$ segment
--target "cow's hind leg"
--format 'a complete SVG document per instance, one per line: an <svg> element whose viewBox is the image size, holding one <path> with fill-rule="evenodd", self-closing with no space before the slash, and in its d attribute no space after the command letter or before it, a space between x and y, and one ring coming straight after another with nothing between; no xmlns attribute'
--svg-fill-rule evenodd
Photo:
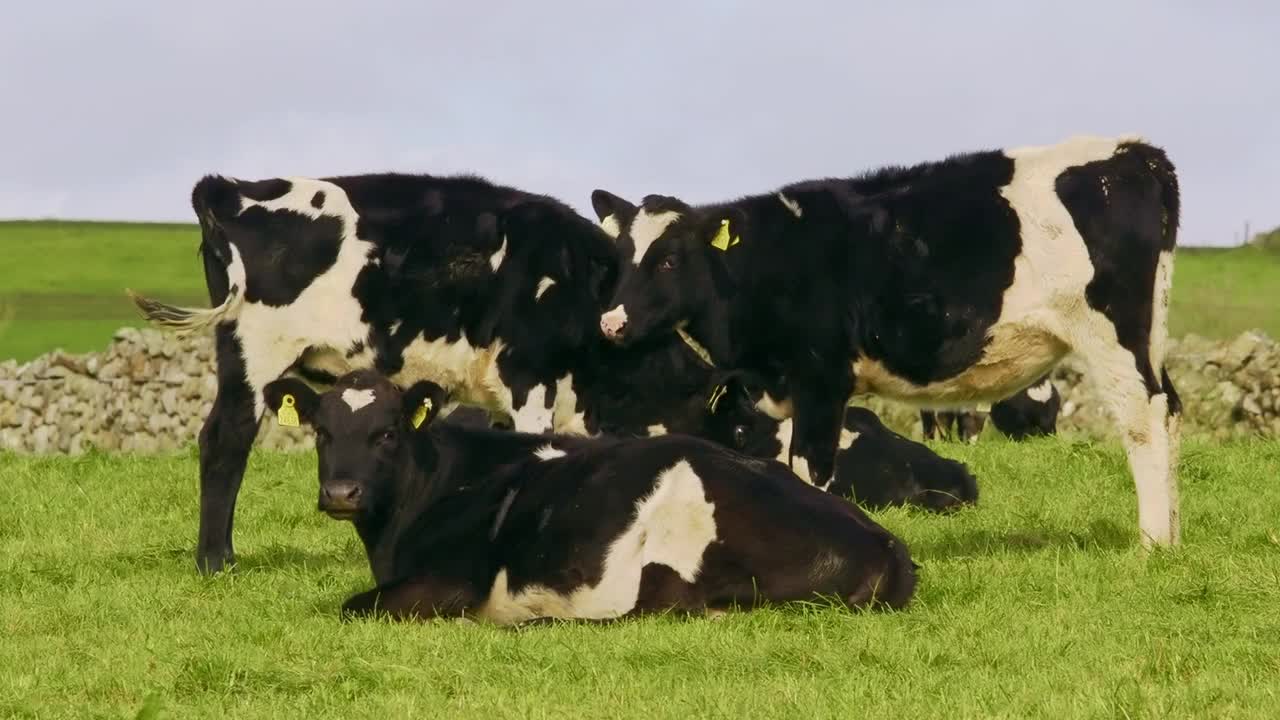
<svg viewBox="0 0 1280 720"><path fill-rule="evenodd" d="M1143 546L1174 545L1180 540L1179 503L1176 475L1177 430L1180 405L1177 395L1162 368L1158 374L1151 364L1152 353L1145 346L1135 352L1116 340L1107 341L1096 337L1082 345L1077 345L1076 351L1084 360L1095 385L1117 425L1134 479L1137 496L1139 529Z"/></svg>

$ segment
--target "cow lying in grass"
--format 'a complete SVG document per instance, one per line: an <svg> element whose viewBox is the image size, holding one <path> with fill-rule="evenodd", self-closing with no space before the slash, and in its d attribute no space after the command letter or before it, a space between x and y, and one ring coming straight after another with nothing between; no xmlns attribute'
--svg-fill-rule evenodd
<svg viewBox="0 0 1280 720"><path fill-rule="evenodd" d="M989 416L993 425L1003 434L1014 440L1022 440L1029 437L1054 435L1056 431L1056 422L1061 406L1061 396L1047 374L1040 381L1008 398L990 405ZM938 436L948 439L954 438L962 442L976 442L985 422L987 414L980 411L921 411L922 435L927 439L933 439Z"/></svg>
<svg viewBox="0 0 1280 720"><path fill-rule="evenodd" d="M347 616L384 612L395 618L476 616L502 625L544 617L602 619L663 610L696 612L828 596L853 606L905 607L914 591L917 576L906 546L850 503L798 481L787 468L775 462L751 460L704 441L680 435L628 440L524 434L431 422L445 395L435 383L419 382L404 392L372 370L343 375L332 389L319 395L298 379L281 379L264 387L265 402L282 418L311 425L316 431L320 486L319 507L333 517L352 521L365 547L377 587L346 600L342 611Z"/></svg>

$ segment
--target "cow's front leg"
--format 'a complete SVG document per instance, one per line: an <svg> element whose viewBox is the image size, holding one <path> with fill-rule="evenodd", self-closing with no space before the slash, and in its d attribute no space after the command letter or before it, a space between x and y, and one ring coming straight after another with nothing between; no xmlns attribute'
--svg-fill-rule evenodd
<svg viewBox="0 0 1280 720"><path fill-rule="evenodd" d="M476 605L481 598L470 583L429 576L418 576L387 584L353 596L343 603L341 614L344 620L384 614L396 620L419 620L437 617L457 617Z"/></svg>
<svg viewBox="0 0 1280 720"><path fill-rule="evenodd" d="M837 445L844 415L853 386L852 378L829 378L793 384L792 395L794 412L790 462L791 467L801 478L826 491L833 482Z"/></svg>

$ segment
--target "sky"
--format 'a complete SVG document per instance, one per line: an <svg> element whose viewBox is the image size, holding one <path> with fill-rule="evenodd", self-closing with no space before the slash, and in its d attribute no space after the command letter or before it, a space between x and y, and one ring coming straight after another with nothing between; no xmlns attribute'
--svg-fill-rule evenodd
<svg viewBox="0 0 1280 720"><path fill-rule="evenodd" d="M0 217L192 221L189 189L206 172L248 178L327 175L392 170L441 174L465 172L559 197L590 217L590 192L599 186L634 200L655 192L703 203L758 192L810 177L852 175L882 165L932 160L963 151L1047 144L1078 134L1138 134L1167 150L1179 171L1183 197L1181 245L1239 244L1246 221L1255 230L1280 226L1280 2L988 2L942 3L694 2L360 2L87 2L10 3L0 26Z"/></svg>

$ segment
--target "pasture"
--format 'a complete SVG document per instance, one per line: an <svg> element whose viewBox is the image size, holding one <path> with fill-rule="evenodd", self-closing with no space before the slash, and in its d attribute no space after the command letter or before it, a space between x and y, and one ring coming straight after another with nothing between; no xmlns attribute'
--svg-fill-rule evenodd
<svg viewBox="0 0 1280 720"><path fill-rule="evenodd" d="M908 542L922 567L919 594L906 613L860 613L814 605L732 615L718 622L655 617L604 627L561 625L514 630L447 624L338 623L335 611L349 593L367 588L368 572L354 530L317 512L314 456L256 453L251 460L236 525L240 563L235 573L202 580L193 569L197 464L193 452L150 458L92 455L75 459L3 457L5 501L0 508L0 717L15 717L206 717L798 717L1271 718L1280 699L1280 444L1257 443L1216 446L1188 442L1182 455L1185 546L1145 558L1136 546L1134 493L1119 448L1049 439L1017 445L996 439L973 446L934 446L971 464L982 482L980 506L945 517L893 509L876 517Z"/></svg>
<svg viewBox="0 0 1280 720"><path fill-rule="evenodd" d="M72 353L102 349L119 326L143 324L139 314L123 293L126 286L175 304L207 305L202 265L196 253L200 234L196 225L69 222L60 221L0 222L0 267L19 269L0 274L0 360L15 358L21 362L59 347ZM1280 267L1280 253L1251 247L1229 250L1181 249L1177 257L1169 332L1177 337L1189 332L1216 338L1231 337L1249 328L1260 328L1280 338L1280 284L1273 280Z"/></svg>
<svg viewBox="0 0 1280 720"><path fill-rule="evenodd" d="M934 443L935 450L971 464L982 493L978 507L944 517L898 509L874 517L907 541L922 568L919 594L905 613L860 613L818 605L778 608L711 621L657 617L604 626L559 625L515 630L448 624L338 623L335 612L348 594L368 588L369 572L353 530L316 512L315 456L254 453L239 502L236 571L210 579L196 576L192 556L199 507L195 450L152 457L92 454L77 458L0 456L0 717L621 717L1047 717L1275 717L1280 684L1280 443L1185 444L1181 460L1184 546L1147 557L1137 548L1134 489L1119 446L1053 439L1015 445L989 433L978 446ZM0 274L0 358L25 360L59 346L74 353L103 348L116 328L141 322L122 290L127 286L179 303L204 304L195 226L43 222L0 223L0 267L20 269ZM1170 331L1226 338L1253 326L1280 336L1279 254L1249 248L1178 253Z"/></svg>

